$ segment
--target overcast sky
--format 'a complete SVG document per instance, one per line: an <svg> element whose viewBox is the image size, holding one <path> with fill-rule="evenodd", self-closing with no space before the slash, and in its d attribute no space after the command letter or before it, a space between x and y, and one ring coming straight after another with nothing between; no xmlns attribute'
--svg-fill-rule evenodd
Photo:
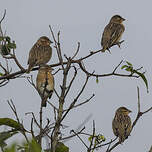
<svg viewBox="0 0 152 152"><path fill-rule="evenodd" d="M108 77L99 79L99 83L96 84L95 78L91 78L85 92L84 93L79 102L83 101L88 98L95 92L95 96L91 102L78 108L79 109L72 110L64 122L65 125L69 126L65 132L68 132L72 129L76 129L85 118L90 114L93 114L90 120L86 125L87 131L91 130L92 120L95 120L97 132L102 134L106 137L107 141L111 140L114 136L111 125L112 120L116 109L121 106L125 106L134 112L130 115L132 120L134 120L137 113L137 84L140 88L141 102L141 109L145 110L151 106L152 89L151 85L152 79L151 59L152 55L151 47L152 41L152 33L151 29L152 25L151 16L152 12L151 10L152 2L149 0L144 1L134 0L114 0L59 0L12 0L2 0L0 7L0 16L2 16L5 8L7 10L7 14L3 24L3 30L16 41L17 46L16 53L19 60L22 65L27 68L28 53L32 46L40 36L45 35L52 38L49 29L49 25L52 25L54 32L61 31L61 43L63 54L72 55L76 49L78 40L81 44L80 51L78 57L82 57L88 54L90 50L97 50L101 48L100 44L101 34L105 26L113 15L118 14L127 19L124 23L126 28L122 38L125 40L120 49L116 46L111 49L112 54L104 53L96 55L85 61L85 65L88 71L92 71L95 70L98 74L110 73L114 68L122 59L130 62L137 68L143 66L146 71L146 76L149 82L149 94L147 94L145 86L141 79L114 77ZM33 110L38 118L40 103L40 99L37 93L32 86L28 83L26 79L18 79L16 80L11 80L10 83L0 89L0 100L1 104L0 113L0 117L9 117L14 118L10 109L7 104L6 100L13 99L20 117L24 122L26 128L30 128L30 123L31 117L24 114ZM152 136L151 130L152 126L152 113L150 112L144 115L138 122L130 137L123 144L118 146L113 152L130 152L132 151L145 152L150 149ZM72 140L65 143L69 147L71 152L86 151L84 146L77 138L73 138L75 142ZM71 96L67 98L67 106L75 96L81 84L83 84L85 75L81 73L76 80L75 86L71 92ZM55 86L58 91L61 90L59 86L62 78L62 72L55 77ZM53 51L53 55L49 64L56 63L58 62L57 55L54 48ZM50 113L50 107L48 106L45 112L45 118L47 117L53 119L53 117ZM56 105L56 96L54 94L51 100ZM37 71L32 73L35 81ZM13 71L19 70L11 64ZM99 151L105 151L105 149L100 149ZM1 126L1 131L3 130Z"/></svg>

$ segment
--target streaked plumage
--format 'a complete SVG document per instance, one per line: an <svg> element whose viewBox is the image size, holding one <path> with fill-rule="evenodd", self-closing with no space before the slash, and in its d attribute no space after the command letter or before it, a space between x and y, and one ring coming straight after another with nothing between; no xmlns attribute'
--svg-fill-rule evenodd
<svg viewBox="0 0 152 152"><path fill-rule="evenodd" d="M131 120L131 119L128 114L131 112L130 110L125 107L121 107L117 109L115 115L115 116L112 123L113 132L115 135L115 136L119 137L119 139L120 143L124 142L125 139L129 136L132 129Z"/></svg>
<svg viewBox="0 0 152 152"><path fill-rule="evenodd" d="M106 26L102 35L101 43L102 49L101 51L104 52L107 50L109 51L110 47L111 47L116 44L119 46L119 44L118 44L125 29L124 25L122 23L125 19L118 15L114 15L111 19L108 25Z"/></svg>
<svg viewBox="0 0 152 152"><path fill-rule="evenodd" d="M51 42L52 43L49 39L49 38L45 36L41 36L43 37L40 37L31 49L29 53L28 63L29 65L27 72L28 74L31 71L34 66L38 66L46 64L51 58L52 56L52 48L50 46Z"/></svg>
<svg viewBox="0 0 152 152"><path fill-rule="evenodd" d="M46 107L46 103L48 98L51 98L52 95L54 90L54 78L51 72L52 72L52 68L47 65L40 67L40 69L39 69L36 81L36 86L39 93L41 97L42 101L42 106L45 107Z"/></svg>

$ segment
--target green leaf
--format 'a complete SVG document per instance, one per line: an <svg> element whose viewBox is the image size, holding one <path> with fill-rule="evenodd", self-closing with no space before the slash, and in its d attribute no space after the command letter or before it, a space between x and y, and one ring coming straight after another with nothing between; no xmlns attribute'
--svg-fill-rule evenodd
<svg viewBox="0 0 152 152"><path fill-rule="evenodd" d="M4 37L0 36L0 41L3 41L4 39Z"/></svg>
<svg viewBox="0 0 152 152"><path fill-rule="evenodd" d="M11 40L11 39L8 35L7 37L5 37L6 40L9 44Z"/></svg>
<svg viewBox="0 0 152 152"><path fill-rule="evenodd" d="M132 67L133 66L130 62L126 61L127 64Z"/></svg>
<svg viewBox="0 0 152 152"><path fill-rule="evenodd" d="M1 143L2 142L6 140L19 132L16 131L12 132L11 131L7 131L5 132L0 132L0 145Z"/></svg>
<svg viewBox="0 0 152 152"><path fill-rule="evenodd" d="M3 76L4 74L0 72L0 76Z"/></svg>
<svg viewBox="0 0 152 152"><path fill-rule="evenodd" d="M14 43L9 43L8 42L7 47L11 49L16 49L16 44Z"/></svg>
<svg viewBox="0 0 152 152"><path fill-rule="evenodd" d="M133 71L133 67L129 67L124 70L131 72Z"/></svg>
<svg viewBox="0 0 152 152"><path fill-rule="evenodd" d="M120 68L123 69L128 67L128 65L124 65Z"/></svg>
<svg viewBox="0 0 152 152"><path fill-rule="evenodd" d="M23 128L22 124L20 124L16 121L12 119L8 118L0 118L0 125L4 125L14 128L18 130L23 130Z"/></svg>
<svg viewBox="0 0 152 152"><path fill-rule="evenodd" d="M107 139L102 135L98 135L98 140L101 141L105 141Z"/></svg>
<svg viewBox="0 0 152 152"><path fill-rule="evenodd" d="M16 144L12 144L10 147L6 148L5 148L4 152L16 152Z"/></svg>
<svg viewBox="0 0 152 152"><path fill-rule="evenodd" d="M99 80L97 76L96 78L96 82L98 85L99 81Z"/></svg>
<svg viewBox="0 0 152 152"><path fill-rule="evenodd" d="M62 142L58 142L56 149L56 151L54 152L69 152L69 147L65 146Z"/></svg>
<svg viewBox="0 0 152 152"><path fill-rule="evenodd" d="M143 80L146 86L147 92L148 93L149 92L148 87L148 82L144 74L137 71L138 70L133 70L133 72L139 75Z"/></svg>
<svg viewBox="0 0 152 152"><path fill-rule="evenodd" d="M7 144L3 141L1 142L0 143L0 147L3 148L7 146Z"/></svg>
<svg viewBox="0 0 152 152"><path fill-rule="evenodd" d="M33 152L41 152L41 148L39 144L33 139L32 140L30 143L30 151Z"/></svg>
<svg viewBox="0 0 152 152"><path fill-rule="evenodd" d="M91 142L93 137L92 135L90 136L89 137L88 139L90 143Z"/></svg>
<svg viewBox="0 0 152 152"><path fill-rule="evenodd" d="M5 45L3 45L1 49L3 55L8 55L10 53L10 49Z"/></svg>

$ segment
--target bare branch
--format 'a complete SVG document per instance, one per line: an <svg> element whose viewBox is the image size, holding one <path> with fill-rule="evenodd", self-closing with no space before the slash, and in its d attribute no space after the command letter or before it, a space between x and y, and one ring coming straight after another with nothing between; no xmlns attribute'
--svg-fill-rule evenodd
<svg viewBox="0 0 152 152"><path fill-rule="evenodd" d="M89 102L95 95L94 93L90 98L83 102L81 102L81 103L74 106L73 107L72 109L76 108L80 106ZM67 111L69 108L64 110L63 111L63 112Z"/></svg>
<svg viewBox="0 0 152 152"><path fill-rule="evenodd" d="M5 8L4 13L2 19L0 21L0 25L4 19L6 15L6 10Z"/></svg>
<svg viewBox="0 0 152 152"><path fill-rule="evenodd" d="M63 120L69 112L74 106L78 99L81 95L85 88L88 82L89 76L88 77L87 75L86 80L82 88L77 96L74 100L70 105L68 109L64 115L63 116L61 120L62 122Z"/></svg>
<svg viewBox="0 0 152 152"><path fill-rule="evenodd" d="M11 109L15 115L16 119L19 124L22 124L19 119L16 108L12 100L8 101L7 101ZM26 131L23 127L21 131L20 129L20 131L23 135L25 138L27 142L28 144L29 142L29 141L27 137L25 131Z"/></svg>
<svg viewBox="0 0 152 152"><path fill-rule="evenodd" d="M91 137L92 137L91 140L90 145L87 151L90 152L91 152L92 148L95 135L95 123L93 119L93 131ZM93 147L93 151L95 148L96 147ZM95 145L94 144L94 146L95 146Z"/></svg>
<svg viewBox="0 0 152 152"><path fill-rule="evenodd" d="M73 60L75 58L79 51L80 47L80 42L78 42L78 46L76 51L72 58L71 59Z"/></svg>
<svg viewBox="0 0 152 152"><path fill-rule="evenodd" d="M57 39L58 39L57 41L54 35L54 33L50 25L49 24L49 28L51 32L53 39L55 43L55 47L57 51L58 58L63 70L64 70L63 58L62 57L60 45L60 32L59 30L58 35Z"/></svg>
<svg viewBox="0 0 152 152"><path fill-rule="evenodd" d="M139 78L139 76L136 75L132 75L132 74L126 75L126 74L119 74L119 73L115 73L116 70L118 68L118 66L114 70L112 73L108 73L108 74L94 74L94 72L93 73L88 72L84 67L81 62L78 61L78 63L82 71L91 76L94 76L94 77L108 77L108 76L119 76L119 77L134 77L134 78ZM120 66L120 65L119 66Z"/></svg>
<svg viewBox="0 0 152 152"><path fill-rule="evenodd" d="M123 61L122 59L118 65L117 65L113 71L114 74L115 72L122 63Z"/></svg>
<svg viewBox="0 0 152 152"><path fill-rule="evenodd" d="M67 88L64 98L66 97L71 87L73 82L75 79L77 74L77 70L75 66L74 69L75 72L74 75L70 82L69 86Z"/></svg>
<svg viewBox="0 0 152 152"><path fill-rule="evenodd" d="M51 102L47 101L56 111L60 110L51 103Z"/></svg>
<svg viewBox="0 0 152 152"><path fill-rule="evenodd" d="M76 135L79 139L84 145L88 150L89 148L86 144L80 137L74 130L71 130L71 133L72 131L75 135L75 137Z"/></svg>

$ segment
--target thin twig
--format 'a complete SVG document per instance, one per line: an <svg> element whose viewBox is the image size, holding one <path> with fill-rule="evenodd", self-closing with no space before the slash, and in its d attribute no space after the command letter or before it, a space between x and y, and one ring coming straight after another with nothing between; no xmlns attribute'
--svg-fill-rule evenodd
<svg viewBox="0 0 152 152"><path fill-rule="evenodd" d="M84 145L88 150L89 148L86 144L80 137L74 130L71 130L71 133L72 131L75 135L75 137L76 135L79 139Z"/></svg>
<svg viewBox="0 0 152 152"><path fill-rule="evenodd" d="M95 133L95 123L93 119L93 130L92 134L91 138L92 136L91 140L90 145L87 151L88 152L92 152L90 151L95 149L95 147L92 149L94 139Z"/></svg>
<svg viewBox="0 0 152 152"><path fill-rule="evenodd" d="M73 105L73 109L78 107L89 102L95 95L94 93L90 98L83 102L81 102L81 103L74 106ZM63 112L67 111L69 108L64 110L63 111Z"/></svg>
<svg viewBox="0 0 152 152"><path fill-rule="evenodd" d="M74 75L70 82L68 87L67 88L64 98L66 97L72 85L74 80L75 80L77 74L77 70L75 66L74 69L75 72Z"/></svg>
<svg viewBox="0 0 152 152"><path fill-rule="evenodd" d="M16 108L12 100L8 101L7 101L11 109L15 115L17 122L23 126L19 119ZM25 131L26 131L23 127L20 131L25 138L27 142L28 144L29 142L29 141L27 137Z"/></svg>
<svg viewBox="0 0 152 152"><path fill-rule="evenodd" d="M71 57L72 61L77 55L79 51L80 47L80 42L78 42L78 46L76 51L72 58Z"/></svg>
<svg viewBox="0 0 152 152"><path fill-rule="evenodd" d="M61 120L62 122L63 120L69 112L74 106L78 99L81 95L85 88L88 82L89 78L89 75L88 77L87 75L86 80L82 88L75 99L74 100L70 105L68 109L63 116Z"/></svg>

